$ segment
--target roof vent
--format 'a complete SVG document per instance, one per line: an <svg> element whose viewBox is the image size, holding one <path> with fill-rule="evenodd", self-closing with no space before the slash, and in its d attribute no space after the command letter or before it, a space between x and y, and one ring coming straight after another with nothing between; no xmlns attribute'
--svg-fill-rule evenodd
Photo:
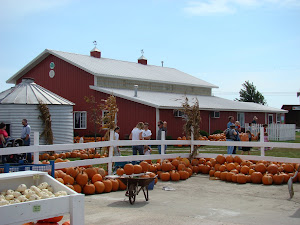
<svg viewBox="0 0 300 225"><path fill-rule="evenodd" d="M137 97L138 87L138 85L134 85L134 97Z"/></svg>
<svg viewBox="0 0 300 225"><path fill-rule="evenodd" d="M143 48L141 51L142 55L139 59L138 57L138 63L140 64L147 65L147 60L143 55L144 53Z"/></svg>

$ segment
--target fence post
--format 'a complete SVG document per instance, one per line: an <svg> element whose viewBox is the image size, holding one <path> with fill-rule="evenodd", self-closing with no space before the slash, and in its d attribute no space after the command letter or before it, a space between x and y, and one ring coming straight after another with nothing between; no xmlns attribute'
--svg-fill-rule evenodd
<svg viewBox="0 0 300 225"><path fill-rule="evenodd" d="M34 132L34 146L38 146L39 144L39 132ZM39 164L39 152L37 151L36 150L33 154L34 159L33 162L35 164Z"/></svg>
<svg viewBox="0 0 300 225"><path fill-rule="evenodd" d="M165 153L165 144L161 144L161 155L164 155ZM165 131L162 131L161 137L161 141L165 141Z"/></svg>
<svg viewBox="0 0 300 225"><path fill-rule="evenodd" d="M111 175L112 173L112 160L114 147L112 146L110 146L109 149L109 155L108 157L110 158L110 162L108 164L108 175ZM110 130L110 141L113 141L114 139L114 130Z"/></svg>
<svg viewBox="0 0 300 225"><path fill-rule="evenodd" d="M260 127L260 143L264 144L262 143L264 143L264 127ZM264 146L262 146L261 149L261 156L265 156L265 150Z"/></svg>

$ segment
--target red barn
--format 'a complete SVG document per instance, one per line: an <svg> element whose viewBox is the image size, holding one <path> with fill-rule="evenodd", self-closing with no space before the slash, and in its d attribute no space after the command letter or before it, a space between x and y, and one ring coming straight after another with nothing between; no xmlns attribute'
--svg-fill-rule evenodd
<svg viewBox="0 0 300 225"><path fill-rule="evenodd" d="M238 102L212 96L212 88L219 88L214 85L190 75L173 68L148 65L147 60L142 54L137 63L105 58L101 58L101 53L96 47L87 55L83 55L46 49L7 81L7 83L19 84L24 77L32 77L36 83L75 103L74 110L74 133L81 135L94 134L94 125L90 118L89 110L90 106L84 101L84 96L94 96L98 102L112 94L117 97L117 102L119 110L117 117L117 124L121 129L120 138L125 139L135 125L140 121L148 122L153 134L152 138L155 139L156 133L157 121L164 120L168 122L168 135L175 139L183 134L183 124L181 106L185 96L191 100L197 98L200 105L202 120L201 129L211 133L217 130L224 130L228 121L228 116L233 116L243 124L251 122L255 115L259 118L258 123L273 123L287 111L253 103Z"/></svg>

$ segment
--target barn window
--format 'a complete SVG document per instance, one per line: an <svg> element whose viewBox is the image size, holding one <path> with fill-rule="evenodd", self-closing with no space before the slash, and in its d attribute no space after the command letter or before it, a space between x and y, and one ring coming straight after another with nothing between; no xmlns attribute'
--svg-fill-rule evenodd
<svg viewBox="0 0 300 225"><path fill-rule="evenodd" d="M245 114L241 112L239 113L237 113L237 120L239 121L242 128L245 128Z"/></svg>
<svg viewBox="0 0 300 225"><path fill-rule="evenodd" d="M87 125L87 112L83 111L77 111L79 112L74 112L74 129L86 129Z"/></svg>
<svg viewBox="0 0 300 225"><path fill-rule="evenodd" d="M174 117L183 117L184 116L184 112L179 110L175 110L173 111Z"/></svg>
<svg viewBox="0 0 300 225"><path fill-rule="evenodd" d="M281 123L281 114L277 113L276 116L276 123Z"/></svg>
<svg viewBox="0 0 300 225"><path fill-rule="evenodd" d="M211 118L220 118L220 112L218 111L212 111L211 114Z"/></svg>

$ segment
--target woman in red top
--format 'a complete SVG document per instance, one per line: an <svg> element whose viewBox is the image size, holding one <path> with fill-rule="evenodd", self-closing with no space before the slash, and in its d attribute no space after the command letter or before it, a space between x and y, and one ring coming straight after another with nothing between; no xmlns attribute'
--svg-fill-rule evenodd
<svg viewBox="0 0 300 225"><path fill-rule="evenodd" d="M4 147L4 145L5 145L8 138L9 138L8 134L5 129L6 129L6 124L2 122L0 125L0 147Z"/></svg>

